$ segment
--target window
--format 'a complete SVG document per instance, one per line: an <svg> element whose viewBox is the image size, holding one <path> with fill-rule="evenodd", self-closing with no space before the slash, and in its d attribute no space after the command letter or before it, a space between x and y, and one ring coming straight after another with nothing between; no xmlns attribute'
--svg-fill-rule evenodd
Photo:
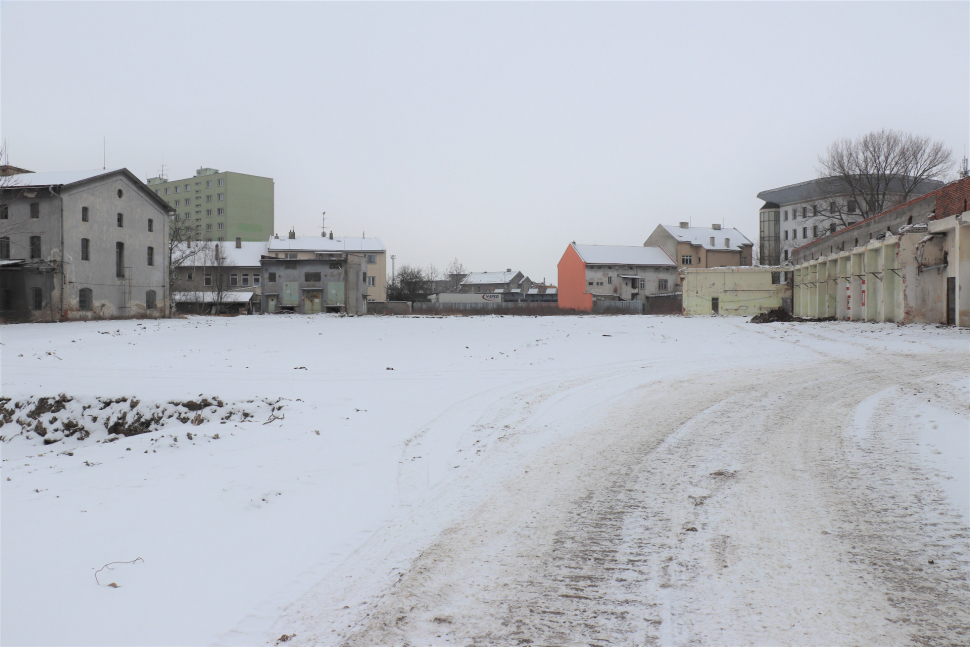
<svg viewBox="0 0 970 647"><path fill-rule="evenodd" d="M608 284L612 284L613 282L613 278L612 276L608 276L607 278L607 282Z"/></svg>
<svg viewBox="0 0 970 647"><path fill-rule="evenodd" d="M829 203L829 212L834 214L837 210L836 207L836 201L835 203L834 201Z"/></svg>
<svg viewBox="0 0 970 647"><path fill-rule="evenodd" d="M260 286L260 275L258 274L253 274L252 279L252 283L254 287L256 287Z"/></svg>
<svg viewBox="0 0 970 647"><path fill-rule="evenodd" d="M93 307L92 289L88 288L81 288L79 291L79 310L84 311L91 311Z"/></svg>
<svg viewBox="0 0 970 647"><path fill-rule="evenodd" d="M173 206L178 207L180 206L180 200L175 200Z"/></svg>
<svg viewBox="0 0 970 647"><path fill-rule="evenodd" d="M122 228L123 226L123 214L118 212L117 217L117 227Z"/></svg>
<svg viewBox="0 0 970 647"><path fill-rule="evenodd" d="M166 187L164 190L164 194L166 195L169 195L170 193L170 188Z"/></svg>
<svg viewBox="0 0 970 647"><path fill-rule="evenodd" d="M5 288L0 290L0 310L9 310L13 309L12 290Z"/></svg>
<svg viewBox="0 0 970 647"><path fill-rule="evenodd" d="M274 272L268 272L267 282L271 283L275 283L276 281L276 273Z"/></svg>
<svg viewBox="0 0 970 647"><path fill-rule="evenodd" d="M223 230L224 228L224 224L226 223L220 222L217 225L217 229L219 230Z"/></svg>
<svg viewBox="0 0 970 647"><path fill-rule="evenodd" d="M664 292L668 290L668 280L666 279L659 279L658 282L658 289L660 292Z"/></svg>
<svg viewBox="0 0 970 647"><path fill-rule="evenodd" d="M223 193L218 193L217 196L217 200L219 201L223 201L224 199L225 194Z"/></svg>
<svg viewBox="0 0 970 647"><path fill-rule="evenodd" d="M784 240L788 240L789 238L789 232L788 230L784 230Z"/></svg>
<svg viewBox="0 0 970 647"><path fill-rule="evenodd" d="M206 231L212 231L212 223L207 223L206 226Z"/></svg>
<svg viewBox="0 0 970 647"><path fill-rule="evenodd" d="M212 286L212 275L208 272L204 274L204 286Z"/></svg>
<svg viewBox="0 0 970 647"><path fill-rule="evenodd" d="M31 297L31 305L32 309L36 311L44 308L43 299L43 290L39 287L34 287L30 289Z"/></svg>
<svg viewBox="0 0 970 647"><path fill-rule="evenodd" d="M184 218L187 220L191 219L189 218L191 217L189 212L187 212L184 214Z"/></svg>
<svg viewBox="0 0 970 647"><path fill-rule="evenodd" d="M191 191L190 190L190 184L185 184L184 186L184 190L187 192Z"/></svg>
<svg viewBox="0 0 970 647"><path fill-rule="evenodd" d="M285 256L286 259L297 259L298 257L299 256L295 253L286 253Z"/></svg>
<svg viewBox="0 0 970 647"><path fill-rule="evenodd" d="M250 275L248 274L242 274L242 284L243 286L247 286L249 285L249 281Z"/></svg>
<svg viewBox="0 0 970 647"><path fill-rule="evenodd" d="M208 203L212 202L212 195L210 194L211 195L206 195L206 202Z"/></svg>
<svg viewBox="0 0 970 647"><path fill-rule="evenodd" d="M591 286L595 285L594 284L594 282L592 281L588 281L588 285Z"/></svg>
<svg viewBox="0 0 970 647"><path fill-rule="evenodd" d="M785 210L783 212L783 217L786 222L788 219L788 212L789 211Z"/></svg>
<svg viewBox="0 0 970 647"><path fill-rule="evenodd" d="M156 195L160 195L161 193L159 189L156 189L155 191Z"/></svg>
<svg viewBox="0 0 970 647"><path fill-rule="evenodd" d="M188 269L186 272L186 278L189 282L193 280L193 273L192 269Z"/></svg>
<svg viewBox="0 0 970 647"><path fill-rule="evenodd" d="M181 219L181 218L180 214L176 213L174 217L176 221L180 221Z"/></svg>
<svg viewBox="0 0 970 647"><path fill-rule="evenodd" d="M206 183L206 188L211 188L212 186L212 182L211 180L207 180Z"/></svg>
<svg viewBox="0 0 970 647"><path fill-rule="evenodd" d="M808 237L808 229L807 227L803 227L803 230L802 235L804 239L807 239Z"/></svg>
<svg viewBox="0 0 970 647"><path fill-rule="evenodd" d="M147 249L147 266L154 266L154 248L150 246Z"/></svg>
<svg viewBox="0 0 970 647"><path fill-rule="evenodd" d="M82 222L88 222L89 220L89 208L85 206L81 208L81 218Z"/></svg>
<svg viewBox="0 0 970 647"><path fill-rule="evenodd" d="M149 232L153 232L153 219L149 218L147 221L147 229Z"/></svg>
<svg viewBox="0 0 970 647"><path fill-rule="evenodd" d="M376 285L376 277L374 276L368 276L367 279L367 286L370 287L375 287Z"/></svg>
<svg viewBox="0 0 970 647"><path fill-rule="evenodd" d="M224 216L225 214L225 209L223 208L218 208L217 211L217 215L220 216Z"/></svg>
<svg viewBox="0 0 970 647"><path fill-rule="evenodd" d="M849 200L848 202L847 209L848 213L856 213L857 209L857 202L854 200Z"/></svg>
<svg viewBox="0 0 970 647"><path fill-rule="evenodd" d="M125 266L124 261L124 242L116 242L116 277L121 278L125 276L124 270Z"/></svg>
<svg viewBox="0 0 970 647"><path fill-rule="evenodd" d="M322 278L322 272L305 272L304 278L305 282L321 282Z"/></svg>
<svg viewBox="0 0 970 647"><path fill-rule="evenodd" d="M299 265L295 262L285 262L284 265L284 269L289 270L296 270L298 266Z"/></svg>
<svg viewBox="0 0 970 647"><path fill-rule="evenodd" d="M145 303L146 310L156 310L156 292L153 290L149 290L146 292Z"/></svg>
<svg viewBox="0 0 970 647"><path fill-rule="evenodd" d="M39 203L30 203L30 218L34 219L39 218Z"/></svg>
<svg viewBox="0 0 970 647"><path fill-rule="evenodd" d="M90 261L90 240L86 238L81 238L81 261Z"/></svg>
<svg viewBox="0 0 970 647"><path fill-rule="evenodd" d="M818 236L818 229L817 225L813 225L812 230L813 234L813 238L817 238Z"/></svg>
<svg viewBox="0 0 970 647"><path fill-rule="evenodd" d="M784 250L784 260L789 260L789 250L785 249L787 250Z"/></svg>
<svg viewBox="0 0 970 647"><path fill-rule="evenodd" d="M177 184L174 188L174 191L177 195L180 191L181 187L178 185Z"/></svg>
<svg viewBox="0 0 970 647"><path fill-rule="evenodd" d="M7 220L9 217L9 208L7 204L0 204L0 220Z"/></svg>
<svg viewBox="0 0 970 647"><path fill-rule="evenodd" d="M238 274L234 273L233 273L231 274L230 275L230 286L237 286L238 284Z"/></svg>
<svg viewBox="0 0 970 647"><path fill-rule="evenodd" d="M835 222L831 222L829 226L829 229L830 233L835 233L836 231L837 226Z"/></svg>
<svg viewBox="0 0 970 647"><path fill-rule="evenodd" d="M221 179L217 179L217 186L224 186L225 182L225 179L223 178L219 178Z"/></svg>
<svg viewBox="0 0 970 647"><path fill-rule="evenodd" d="M802 217L805 218L807 217L807 206L803 206L802 209Z"/></svg>
<svg viewBox="0 0 970 647"><path fill-rule="evenodd" d="M818 206L817 204L813 204L812 207L813 213L813 217L817 216L818 214Z"/></svg>
<svg viewBox="0 0 970 647"><path fill-rule="evenodd" d="M726 248L730 248L730 240L729 238L725 238L724 241L724 245Z"/></svg>
<svg viewBox="0 0 970 647"><path fill-rule="evenodd" d="M366 258L368 264L376 264L376 255L374 254L368 254Z"/></svg>
<svg viewBox="0 0 970 647"><path fill-rule="evenodd" d="M10 259L10 241L9 237L5 236L0 238L0 259Z"/></svg>
<svg viewBox="0 0 970 647"><path fill-rule="evenodd" d="M205 217L211 217L213 213L211 208L204 210L206 211L205 215L207 216Z"/></svg>
<svg viewBox="0 0 970 647"><path fill-rule="evenodd" d="M30 259L38 259L42 258L41 249L41 236L30 236L29 240L30 254Z"/></svg>
<svg viewBox="0 0 970 647"><path fill-rule="evenodd" d="M693 263L693 259L692 255L682 255L681 264L684 265L692 265Z"/></svg>
<svg viewBox="0 0 970 647"><path fill-rule="evenodd" d="M222 242L226 239L222 236L219 236L217 239L217 241Z"/></svg>
<svg viewBox="0 0 970 647"><path fill-rule="evenodd" d="M195 227L196 231L201 231L201 224L196 224Z"/></svg>

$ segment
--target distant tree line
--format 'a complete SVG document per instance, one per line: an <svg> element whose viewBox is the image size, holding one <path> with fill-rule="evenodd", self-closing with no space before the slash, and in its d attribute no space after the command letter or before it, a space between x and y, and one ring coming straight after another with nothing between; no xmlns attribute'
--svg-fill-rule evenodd
<svg viewBox="0 0 970 647"><path fill-rule="evenodd" d="M392 301L427 301L430 295L445 292L458 292L460 284L468 273L456 257L449 265L443 274L433 263L425 268L414 265L404 264L397 269L396 273L388 278L387 289L387 300Z"/></svg>

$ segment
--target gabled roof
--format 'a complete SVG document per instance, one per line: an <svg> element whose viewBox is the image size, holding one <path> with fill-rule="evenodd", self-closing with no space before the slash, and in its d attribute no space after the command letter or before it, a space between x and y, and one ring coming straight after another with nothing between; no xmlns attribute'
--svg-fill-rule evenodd
<svg viewBox="0 0 970 647"><path fill-rule="evenodd" d="M661 225L665 230L679 241L701 246L707 250L736 250L741 249L743 245L754 245L751 241L738 230L733 228L726 228L716 229L709 227L691 227L685 228L669 225ZM724 239L729 239L730 247L724 247ZM715 237L715 243L712 247L710 241L711 237Z"/></svg>
<svg viewBox="0 0 970 647"><path fill-rule="evenodd" d="M173 208L136 176L126 168L69 171L60 171L16 174L4 177L2 188L11 189L59 187L73 185L120 173L126 175L129 181L142 190L153 201L167 212L171 212Z"/></svg>
<svg viewBox="0 0 970 647"><path fill-rule="evenodd" d="M293 238L270 238L267 252L284 251L342 252L385 252L385 247L379 238L336 237L332 239L323 236L315 237L306 236Z"/></svg>
<svg viewBox="0 0 970 647"><path fill-rule="evenodd" d="M462 284L506 284L513 280L521 272L470 272L462 282Z"/></svg>
<svg viewBox="0 0 970 647"><path fill-rule="evenodd" d="M583 261L588 265L602 265L606 264L656 266L676 266L675 262L670 258L664 250L659 247L600 245L583 245L572 243L572 246Z"/></svg>

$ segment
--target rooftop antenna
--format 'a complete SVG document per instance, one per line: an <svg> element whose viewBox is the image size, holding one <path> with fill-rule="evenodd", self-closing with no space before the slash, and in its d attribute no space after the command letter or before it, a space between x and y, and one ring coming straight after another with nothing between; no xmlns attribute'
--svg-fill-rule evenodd
<svg viewBox="0 0 970 647"><path fill-rule="evenodd" d="M326 211L322 212L322 220L321 235L322 237L326 237L325 223L325 217Z"/></svg>
<svg viewBox="0 0 970 647"><path fill-rule="evenodd" d="M967 178L970 173L970 169L968 169L968 160L967 156L963 156L961 168L960 173L959 172L961 178Z"/></svg>
<svg viewBox="0 0 970 647"><path fill-rule="evenodd" d="M166 164L162 164L160 168L160 172L159 177L164 180L167 180L164 169L165 169Z"/></svg>

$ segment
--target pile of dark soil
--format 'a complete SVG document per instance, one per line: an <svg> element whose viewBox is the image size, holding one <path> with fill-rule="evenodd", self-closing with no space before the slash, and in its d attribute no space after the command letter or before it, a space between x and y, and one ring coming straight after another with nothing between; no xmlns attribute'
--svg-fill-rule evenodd
<svg viewBox="0 0 970 647"><path fill-rule="evenodd" d="M755 315L750 321L750 323L756 323L760 324L764 323L783 322L789 322L794 321L797 319L782 308L778 308Z"/></svg>

